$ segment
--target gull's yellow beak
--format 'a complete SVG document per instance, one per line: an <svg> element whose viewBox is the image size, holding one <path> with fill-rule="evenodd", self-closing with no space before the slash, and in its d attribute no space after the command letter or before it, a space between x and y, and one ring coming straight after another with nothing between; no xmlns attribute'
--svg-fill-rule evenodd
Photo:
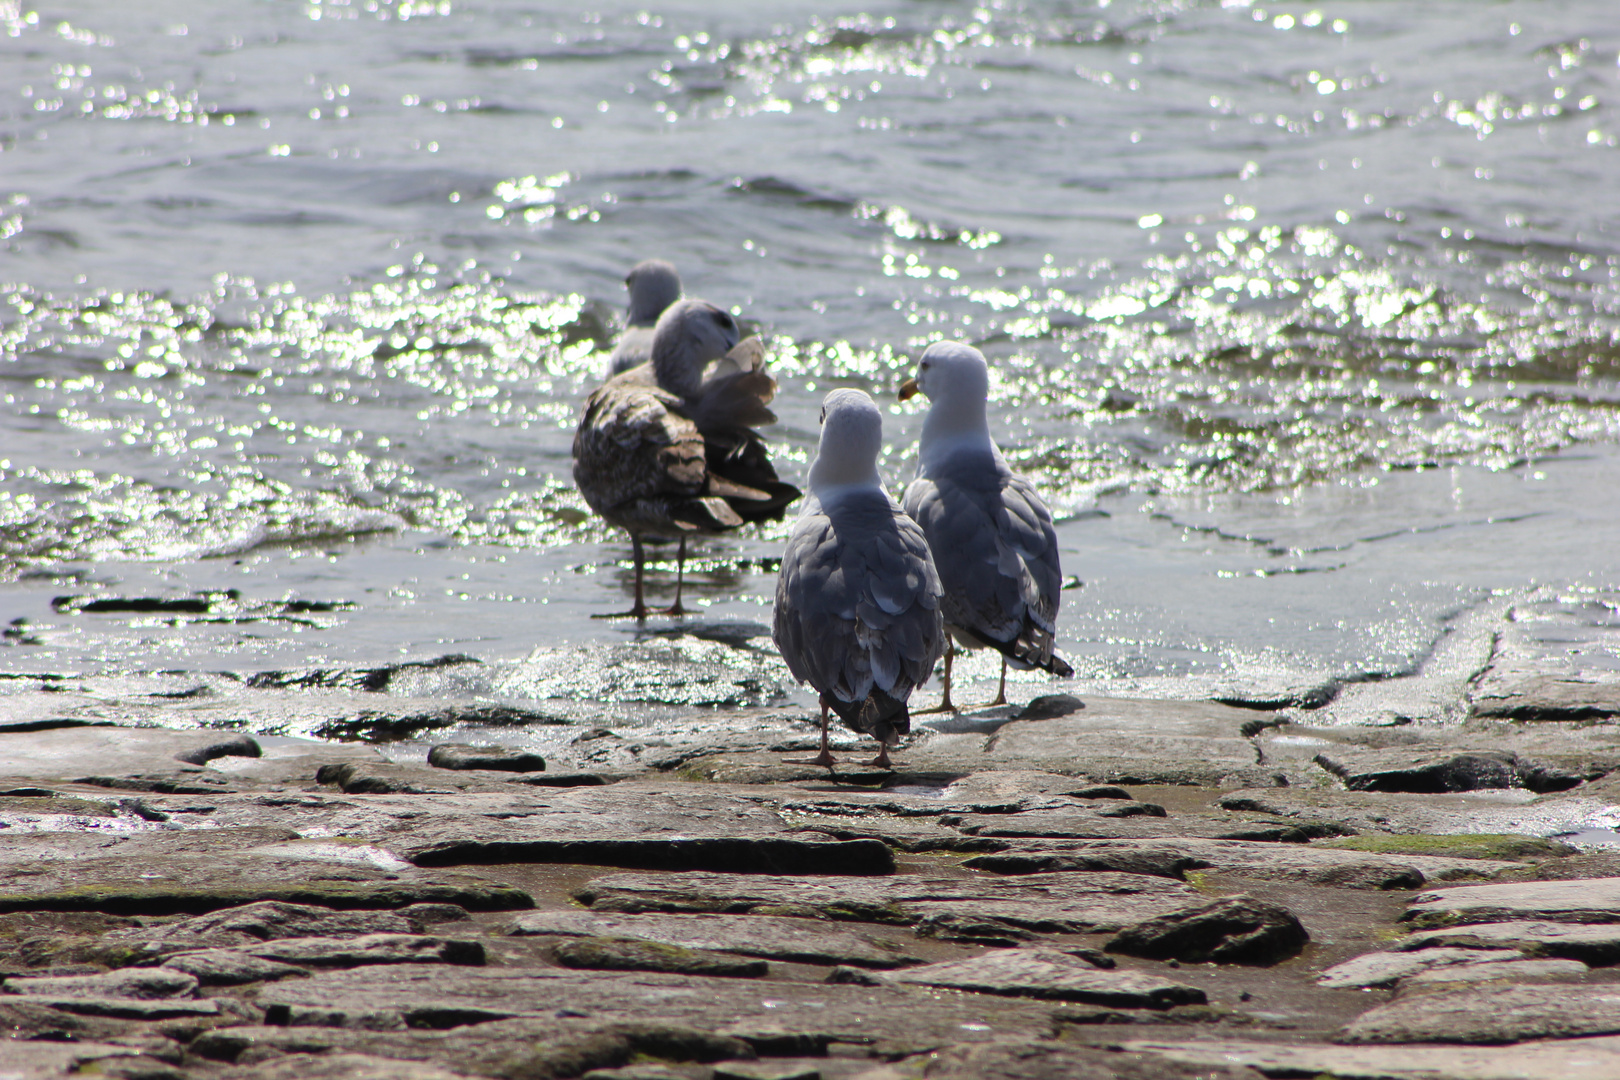
<svg viewBox="0 0 1620 1080"><path fill-rule="evenodd" d="M920 392L920 388L916 379L912 378L904 381L901 386L898 392L898 399L901 401L906 401Z"/></svg>

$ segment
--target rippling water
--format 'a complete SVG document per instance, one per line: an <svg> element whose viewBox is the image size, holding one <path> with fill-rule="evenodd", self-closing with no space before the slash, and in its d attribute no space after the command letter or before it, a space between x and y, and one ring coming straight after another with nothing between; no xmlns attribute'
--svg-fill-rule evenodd
<svg viewBox="0 0 1620 1080"><path fill-rule="evenodd" d="M1068 574L1063 637L1088 688L1186 694L1410 669L1465 612L1511 600L1569 630L1543 635L1540 660L1591 671L1620 668L1620 10L1612 1L1268 4L1261 2L914 3L595 6L558 14L521 2L76 3L68 13L0 0L0 393L0 621L8 621L0 671L55 672L359 665L457 652L504 660L581 643L634 640L635 628L585 618L624 605L629 544L588 516L568 477L572 426L616 332L627 266L653 254L678 263L690 293L730 306L770 340L782 422L772 435L788 479L803 476L824 391L856 384L887 400L927 341L964 337L993 357L993 430L1058 511ZM691 569L704 633L745 640L766 625L781 526L705 543ZM893 405L886 472L897 487L911 472L919 410Z"/></svg>

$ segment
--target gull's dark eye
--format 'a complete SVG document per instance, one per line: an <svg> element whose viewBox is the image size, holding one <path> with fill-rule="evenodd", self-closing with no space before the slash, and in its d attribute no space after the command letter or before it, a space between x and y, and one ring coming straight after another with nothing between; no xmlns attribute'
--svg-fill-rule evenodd
<svg viewBox="0 0 1620 1080"><path fill-rule="evenodd" d="M820 413L819 423L824 424L826 419L826 410L824 406Z"/></svg>

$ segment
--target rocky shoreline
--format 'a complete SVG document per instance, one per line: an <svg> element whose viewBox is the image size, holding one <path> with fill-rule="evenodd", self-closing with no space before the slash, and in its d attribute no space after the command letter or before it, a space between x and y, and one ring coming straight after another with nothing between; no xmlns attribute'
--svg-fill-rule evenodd
<svg viewBox="0 0 1620 1080"><path fill-rule="evenodd" d="M1620 823L1620 690L1545 681L1494 689L1453 725L1306 726L1297 712L1213 703L1048 697L938 724L898 753L896 771L799 764L814 742L804 715L762 708L693 715L689 737L645 746L608 728L573 728L554 754L444 741L427 750L110 723L117 703L72 708L59 691L13 694L0 733L0 1075L222 1078L548 1078L729 1080L1082 1077L1602 1078L1620 1072L1620 847L1568 845L1554 837Z"/></svg>

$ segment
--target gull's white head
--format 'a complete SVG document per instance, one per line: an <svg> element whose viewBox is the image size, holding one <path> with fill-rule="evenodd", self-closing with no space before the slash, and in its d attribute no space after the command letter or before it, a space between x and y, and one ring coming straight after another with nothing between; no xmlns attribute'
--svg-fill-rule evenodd
<svg viewBox="0 0 1620 1080"><path fill-rule="evenodd" d="M708 364L726 355L740 341L740 331L733 317L716 306L705 301L692 299L675 302L656 321L651 348L651 360L659 386L688 398L696 395L701 385L702 373Z"/></svg>
<svg viewBox="0 0 1620 1080"><path fill-rule="evenodd" d="M934 403L979 403L981 407L988 395L988 366L984 355L974 347L958 342L937 342L929 345L920 358L917 376L903 384L899 398L904 401L920 391Z"/></svg>
<svg viewBox="0 0 1620 1080"><path fill-rule="evenodd" d="M903 383L898 396L903 401L920 392L930 399L930 409L921 435L926 450L927 444L965 437L989 442L986 404L989 388L988 367L984 354L969 345L953 342L937 342L926 348L919 361L917 376Z"/></svg>
<svg viewBox="0 0 1620 1080"><path fill-rule="evenodd" d="M881 486L876 464L882 443L882 424L881 413L872 398L860 390L846 388L832 391L824 400L821 415L822 430L816 459L810 470L809 487L818 497L823 497L833 489L854 486Z"/></svg>
<svg viewBox="0 0 1620 1080"><path fill-rule="evenodd" d="M679 300L682 292L682 283L674 265L662 260L650 259L639 263L631 269L625 279L625 285L630 294L626 322L632 326L651 326L667 308Z"/></svg>

